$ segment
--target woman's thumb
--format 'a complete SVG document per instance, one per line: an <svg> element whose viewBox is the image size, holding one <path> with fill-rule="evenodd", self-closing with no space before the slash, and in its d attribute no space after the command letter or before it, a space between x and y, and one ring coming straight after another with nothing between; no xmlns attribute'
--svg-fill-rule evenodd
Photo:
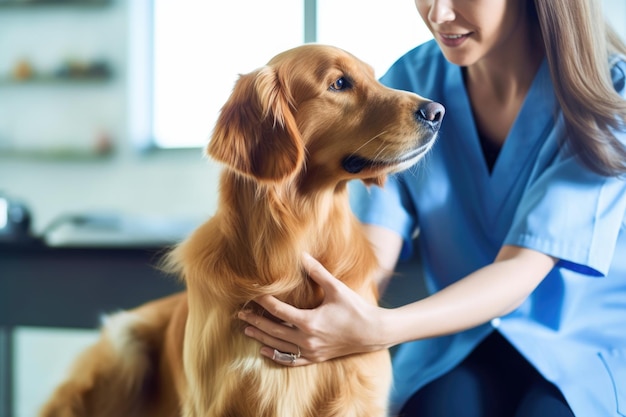
<svg viewBox="0 0 626 417"><path fill-rule="evenodd" d="M302 255L302 264L304 269L311 278L314 281L324 289L333 287L337 280L329 271L324 268L324 266L309 254L305 252Z"/></svg>

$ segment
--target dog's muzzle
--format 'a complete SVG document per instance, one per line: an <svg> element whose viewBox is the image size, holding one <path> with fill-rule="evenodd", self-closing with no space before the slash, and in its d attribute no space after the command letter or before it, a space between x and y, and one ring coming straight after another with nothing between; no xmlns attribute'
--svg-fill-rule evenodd
<svg viewBox="0 0 626 417"><path fill-rule="evenodd" d="M372 160L356 155L349 155L343 159L342 164L343 169L349 173L356 174L367 168L383 168L401 164L410 160L415 159L427 152L430 148L431 143L434 138L425 144L414 150L405 154L401 157L397 159L387 161L377 160Z"/></svg>
<svg viewBox="0 0 626 417"><path fill-rule="evenodd" d="M396 160L391 161L373 160L362 157L358 155L349 155L342 160L342 166L345 171L351 174L356 174L367 168L386 167L386 166L397 165L417 157L426 152L430 147L441 125L445 112L444 106L437 102L429 101L421 105L415 113L415 117L416 121L427 128L431 131L431 138L424 144L418 148L406 154L402 157Z"/></svg>

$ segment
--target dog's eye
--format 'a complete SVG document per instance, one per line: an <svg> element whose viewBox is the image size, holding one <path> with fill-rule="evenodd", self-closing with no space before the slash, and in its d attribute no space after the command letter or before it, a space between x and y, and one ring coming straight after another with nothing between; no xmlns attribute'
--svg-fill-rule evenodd
<svg viewBox="0 0 626 417"><path fill-rule="evenodd" d="M328 88L333 91L339 91L344 90L350 87L350 83L343 77L342 77L338 79Z"/></svg>

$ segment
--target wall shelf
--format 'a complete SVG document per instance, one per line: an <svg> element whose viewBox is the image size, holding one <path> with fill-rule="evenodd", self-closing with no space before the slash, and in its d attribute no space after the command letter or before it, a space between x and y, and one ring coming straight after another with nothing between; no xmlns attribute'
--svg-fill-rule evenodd
<svg viewBox="0 0 626 417"><path fill-rule="evenodd" d="M44 86L53 86L57 85L61 86L74 85L98 85L107 83L112 80L112 76L94 76L72 77L53 77L40 76L22 80L12 78L0 78L0 87L8 87L35 86L39 85Z"/></svg>
<svg viewBox="0 0 626 417"><path fill-rule="evenodd" d="M38 7L47 6L54 7L61 6L84 7L97 7L106 6L111 4L111 0L0 0L0 8L17 8Z"/></svg>
<svg viewBox="0 0 626 417"><path fill-rule="evenodd" d="M61 161L106 160L114 154L116 144L125 134L124 70L125 57L123 25L126 8L125 1L101 0L0 0L0 37L7 40L0 50L0 157L7 159Z"/></svg>

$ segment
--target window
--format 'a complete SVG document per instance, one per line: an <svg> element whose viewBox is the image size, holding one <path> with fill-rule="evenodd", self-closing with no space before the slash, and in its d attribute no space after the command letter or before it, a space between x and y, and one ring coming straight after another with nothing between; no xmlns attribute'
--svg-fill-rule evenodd
<svg viewBox="0 0 626 417"><path fill-rule="evenodd" d="M339 46L373 65L379 77L403 53L431 37L414 7L414 3L408 0L247 0L212 1L193 0L154 0L153 52L152 134L156 147L164 148L199 147L206 143L221 107L229 95L238 74L248 72L263 64L280 51L311 41Z"/></svg>
<svg viewBox="0 0 626 417"><path fill-rule="evenodd" d="M391 65L403 54L418 45L432 38L431 34L421 19L415 7L414 1L408 0L317 0L317 42L338 46L352 53L373 66L377 77L382 76Z"/></svg>
<svg viewBox="0 0 626 417"><path fill-rule="evenodd" d="M225 102L239 73L245 73L261 65L278 52L302 43L303 21L303 9L301 1L289 0L240 0L218 1L188 0L154 0L154 15L153 132L157 146L165 148L199 146L205 143L221 106Z"/></svg>

